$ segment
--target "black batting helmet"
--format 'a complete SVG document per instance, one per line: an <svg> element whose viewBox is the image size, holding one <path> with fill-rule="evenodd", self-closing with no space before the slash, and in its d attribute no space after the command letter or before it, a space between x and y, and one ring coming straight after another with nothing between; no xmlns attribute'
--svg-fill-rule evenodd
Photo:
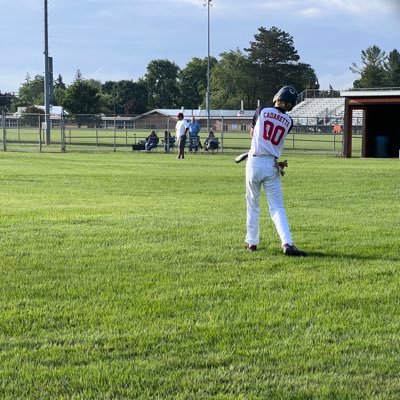
<svg viewBox="0 0 400 400"><path fill-rule="evenodd" d="M295 88L291 86L284 86L276 93L273 99L273 103L279 99L286 102L290 104L291 104L293 108L296 104L298 94Z"/></svg>

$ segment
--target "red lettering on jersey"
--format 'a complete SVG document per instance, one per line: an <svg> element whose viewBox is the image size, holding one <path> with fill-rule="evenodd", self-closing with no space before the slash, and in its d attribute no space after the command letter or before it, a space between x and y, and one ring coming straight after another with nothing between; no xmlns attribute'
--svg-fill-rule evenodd
<svg viewBox="0 0 400 400"><path fill-rule="evenodd" d="M275 125L272 121L268 120L267 119L264 123L263 138L268 141L270 141L273 145L277 145L281 142L284 137L285 133L285 128L279 125Z"/></svg>
<svg viewBox="0 0 400 400"><path fill-rule="evenodd" d="M288 120L281 115L277 114L273 112L266 112L268 113L264 113L264 118L268 118L277 120L282 123L284 123L288 128L290 125L290 124Z"/></svg>

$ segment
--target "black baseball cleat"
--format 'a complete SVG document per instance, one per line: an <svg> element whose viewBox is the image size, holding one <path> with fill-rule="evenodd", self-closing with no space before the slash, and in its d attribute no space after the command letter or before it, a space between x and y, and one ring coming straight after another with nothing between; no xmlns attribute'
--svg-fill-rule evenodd
<svg viewBox="0 0 400 400"><path fill-rule="evenodd" d="M298 249L293 245L286 244L284 245L283 246L283 253L288 256L307 256L307 253L303 251Z"/></svg>
<svg viewBox="0 0 400 400"><path fill-rule="evenodd" d="M246 244L246 250L250 252L253 252L257 250L257 245Z"/></svg>

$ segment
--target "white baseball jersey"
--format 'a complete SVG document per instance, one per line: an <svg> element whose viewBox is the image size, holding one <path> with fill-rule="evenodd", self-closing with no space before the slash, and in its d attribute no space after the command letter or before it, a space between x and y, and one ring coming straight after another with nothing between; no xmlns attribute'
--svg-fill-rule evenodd
<svg viewBox="0 0 400 400"><path fill-rule="evenodd" d="M273 107L261 107L256 109L252 124L253 134L249 156L272 156L279 158L282 152L286 135L289 133L293 125L293 122L290 116L282 109Z"/></svg>

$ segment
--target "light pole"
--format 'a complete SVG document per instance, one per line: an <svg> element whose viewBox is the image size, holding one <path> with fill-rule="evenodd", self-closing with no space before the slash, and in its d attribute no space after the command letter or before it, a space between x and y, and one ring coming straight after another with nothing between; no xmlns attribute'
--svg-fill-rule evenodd
<svg viewBox="0 0 400 400"><path fill-rule="evenodd" d="M207 72L207 89L206 98L207 118L207 132L211 131L210 130L210 8L212 5L212 0L205 0L204 4L202 5L207 6L207 25L208 39Z"/></svg>
<svg viewBox="0 0 400 400"><path fill-rule="evenodd" d="M45 140L46 144L50 144L50 85L49 72L50 70L49 65L48 42L48 7L47 0L44 0L44 54L45 62L44 85L44 92L45 114Z"/></svg>

